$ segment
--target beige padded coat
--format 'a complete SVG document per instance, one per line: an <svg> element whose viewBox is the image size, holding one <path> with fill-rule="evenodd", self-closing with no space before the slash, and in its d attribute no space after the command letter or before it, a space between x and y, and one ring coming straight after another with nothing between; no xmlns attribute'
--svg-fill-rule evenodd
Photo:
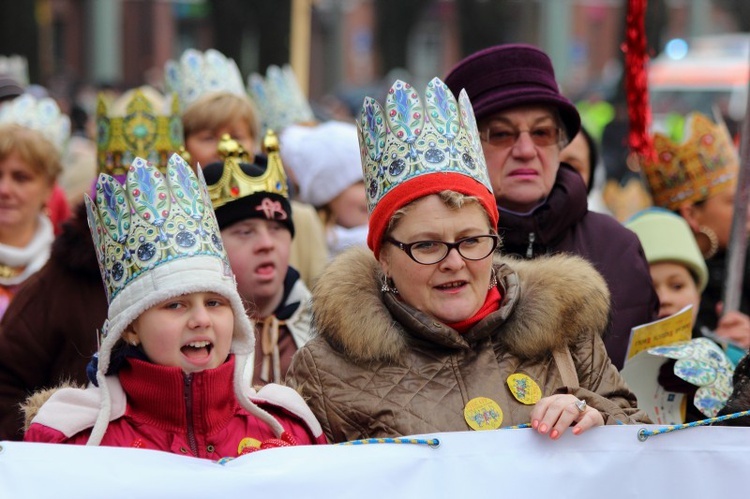
<svg viewBox="0 0 750 499"><path fill-rule="evenodd" d="M467 402L477 397L491 398L502 410L502 426L529 423L532 407L517 400L506 381L512 373L527 375L540 387L542 396L570 392L602 412L606 424L647 422L646 414L636 409L636 399L608 358L601 336L608 323L609 293L601 276L582 258L561 255L526 261L495 257L495 267L502 296L501 306L463 335L400 301L396 296L380 291L382 276L379 265L369 250L356 248L340 255L320 278L313 291L313 324L315 337L295 354L286 382L298 389L311 407L331 443L374 437L393 437L437 432L470 430L463 413Z"/></svg>

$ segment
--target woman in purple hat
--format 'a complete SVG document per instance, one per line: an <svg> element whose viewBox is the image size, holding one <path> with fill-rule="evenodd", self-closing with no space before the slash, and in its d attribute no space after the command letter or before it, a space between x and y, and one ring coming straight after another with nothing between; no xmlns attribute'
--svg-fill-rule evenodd
<svg viewBox="0 0 750 499"><path fill-rule="evenodd" d="M658 299L652 287L647 263L637 237L610 216L588 211L586 186L577 172L559 160L560 151L580 130L580 117L574 105L560 93L549 56L531 45L509 44L487 48L462 60L449 73L444 81L456 96L465 88L473 105L492 186L500 213L499 232L503 239L503 252L530 259L543 255L563 252L579 255L589 260L604 277L611 292L611 325L603 338L612 361L619 369L623 365L631 328L655 319L658 308Z"/></svg>

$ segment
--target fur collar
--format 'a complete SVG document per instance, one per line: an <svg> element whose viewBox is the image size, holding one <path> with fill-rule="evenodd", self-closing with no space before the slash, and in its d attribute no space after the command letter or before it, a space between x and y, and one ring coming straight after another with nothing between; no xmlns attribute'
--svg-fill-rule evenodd
<svg viewBox="0 0 750 499"><path fill-rule="evenodd" d="M592 330L601 334L607 327L609 320L609 292L604 280L588 262L576 256L556 255L528 261L497 256L494 260L499 282L503 288L503 304L493 323L507 349L522 358L533 358L546 355L554 348L575 342L581 333ZM381 291L382 275L379 264L369 250L362 248L352 248L336 258L319 278L313 291L313 316L315 332L355 361L396 360L408 346L409 336L400 323L396 321L384 302ZM416 315L421 314L402 303L401 307ZM450 330L460 343L464 341L457 332ZM464 336L471 338L471 331Z"/></svg>

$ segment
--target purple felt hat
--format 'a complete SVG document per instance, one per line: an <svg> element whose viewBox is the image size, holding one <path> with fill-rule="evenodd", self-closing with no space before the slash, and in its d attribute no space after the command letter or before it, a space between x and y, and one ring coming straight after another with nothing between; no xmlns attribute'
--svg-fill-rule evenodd
<svg viewBox="0 0 750 499"><path fill-rule="evenodd" d="M472 103L477 122L497 112L516 107L536 104L549 105L557 107L570 141L580 130L580 116L573 103L560 93L551 61L545 53L536 47L524 44L508 44L494 46L475 53L459 62L449 73L444 81L457 97L462 89L465 89Z"/></svg>

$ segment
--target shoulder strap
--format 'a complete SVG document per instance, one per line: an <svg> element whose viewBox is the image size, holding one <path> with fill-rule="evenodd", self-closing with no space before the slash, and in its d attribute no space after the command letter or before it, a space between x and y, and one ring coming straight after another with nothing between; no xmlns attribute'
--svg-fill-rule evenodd
<svg viewBox="0 0 750 499"><path fill-rule="evenodd" d="M579 383L578 376L573 359L568 346L565 345L553 351L553 356L564 385L571 389L579 388Z"/></svg>

